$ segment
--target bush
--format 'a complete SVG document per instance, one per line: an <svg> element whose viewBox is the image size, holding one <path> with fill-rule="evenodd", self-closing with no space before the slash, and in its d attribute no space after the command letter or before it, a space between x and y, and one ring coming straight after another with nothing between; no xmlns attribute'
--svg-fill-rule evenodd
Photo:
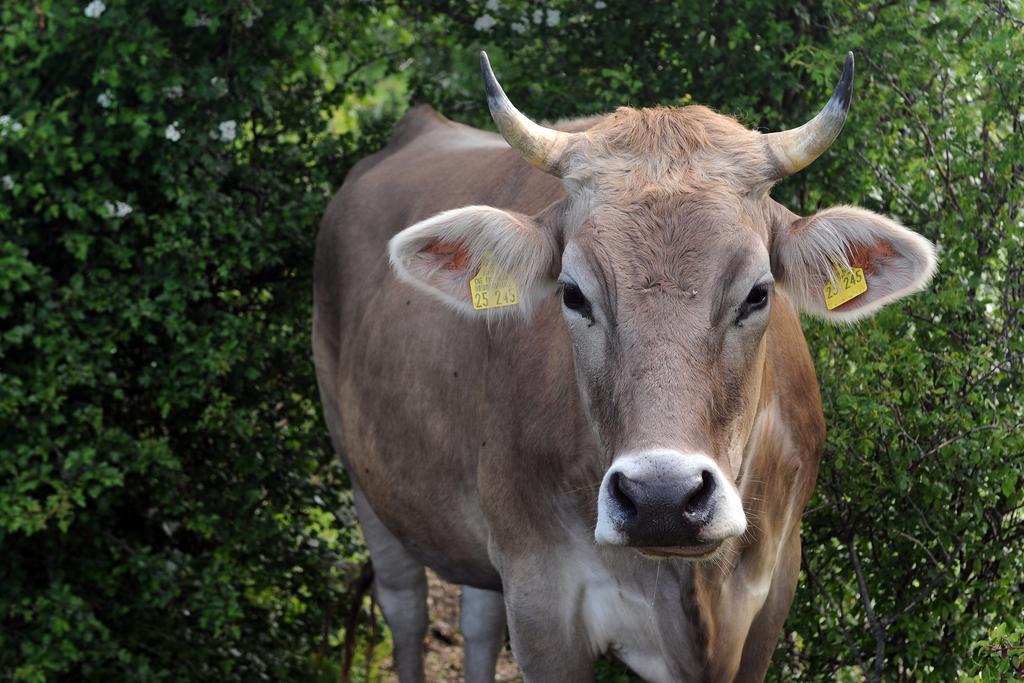
<svg viewBox="0 0 1024 683"><path fill-rule="evenodd" d="M407 103L427 100L453 119L489 127L475 53L485 47L509 95L529 116L553 119L633 105L704 103L771 131L803 123L825 101L849 48L858 55L854 105L844 133L823 160L775 188L777 199L804 214L834 203L857 203L892 215L940 244L940 272L931 288L852 328L805 324L822 386L830 437L815 496L804 517L805 567L770 677L780 680L998 678L1020 663L991 645L1014 647L1024 629L1024 407L1018 397L1024 359L1022 320L1024 25L1018 3L732 3L534 2L515 0L308 4L181 2L81 6L45 1L1 7L3 69L0 73L0 606L0 680L302 680L335 678L344 589L363 550L348 521L344 474L333 463L321 424L308 348L312 240L320 212L352 161L377 149Z"/></svg>
<svg viewBox="0 0 1024 683"><path fill-rule="evenodd" d="M333 460L322 424L309 353L312 246L319 215L353 159L380 143L370 124L357 136L349 109L390 64L373 58L384 42L363 39L382 32L383 14L337 4L180 2L118 3L5 3L0 10L0 178L0 568L0 680L302 680L336 678L323 648L336 645L339 602L361 548L355 530L336 517L347 510L344 475Z"/></svg>

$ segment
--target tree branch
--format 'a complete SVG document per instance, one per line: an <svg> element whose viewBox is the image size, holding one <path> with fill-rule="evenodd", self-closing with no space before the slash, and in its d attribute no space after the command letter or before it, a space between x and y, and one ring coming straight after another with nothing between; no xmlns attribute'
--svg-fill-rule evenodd
<svg viewBox="0 0 1024 683"><path fill-rule="evenodd" d="M884 628L875 615L861 567L859 557L856 550L854 538L851 534L848 544L849 554L856 576L861 600L870 629L875 640L875 657L872 672L865 671L868 680L877 683L881 681L884 665L885 643L885 633Z"/></svg>
<svg viewBox="0 0 1024 683"><path fill-rule="evenodd" d="M929 130L914 110L913 106L917 102L901 86L898 80L876 62L865 54L864 59L883 76L892 88L904 102L904 109L924 139L930 156L936 169L941 177L945 186L947 198L956 210L962 220L967 220L957 198L947 166L950 159L947 151L943 156L946 163L946 166L940 158L933 139Z"/></svg>

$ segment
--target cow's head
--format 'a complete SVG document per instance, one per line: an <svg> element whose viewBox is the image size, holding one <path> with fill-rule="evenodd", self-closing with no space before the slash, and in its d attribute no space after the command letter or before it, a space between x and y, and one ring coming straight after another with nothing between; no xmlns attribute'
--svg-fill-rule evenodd
<svg viewBox="0 0 1024 683"><path fill-rule="evenodd" d="M827 106L804 127L763 135L704 107L617 110L583 132L569 133L542 127L519 113L506 97L482 53L481 58L491 114L507 142L532 164L564 179L566 198L533 217L482 205L444 212L404 230L390 242L390 257L397 274L471 315L517 312L525 316L536 302L557 290L573 347L578 387L606 467L598 500L597 543L667 550L674 555L701 557L713 552L723 540L743 534L747 523L736 484L757 405L765 359L765 333L774 299L782 292L802 310L836 321L851 321L870 315L889 302L923 288L935 269L934 249L928 241L890 219L860 208L841 206L800 218L769 196L772 183L807 166L835 140L843 124L852 94L853 56L848 54L841 80ZM477 311L472 305L469 284L485 262L514 281L520 298L518 306ZM830 310L822 291L850 268L862 270L867 291Z"/></svg>

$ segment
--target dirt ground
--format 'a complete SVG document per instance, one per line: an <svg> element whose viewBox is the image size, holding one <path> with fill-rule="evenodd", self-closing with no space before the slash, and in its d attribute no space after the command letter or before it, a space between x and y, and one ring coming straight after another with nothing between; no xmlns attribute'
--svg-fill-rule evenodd
<svg viewBox="0 0 1024 683"><path fill-rule="evenodd" d="M459 588L442 580L428 570L429 595L428 602L430 625L424 644L425 676L430 683L459 683L462 679L462 638L458 628L459 620ZM523 680L506 642L499 656L495 681L503 683ZM381 665L382 676L380 680L390 683L397 683L397 676L394 671L390 655Z"/></svg>

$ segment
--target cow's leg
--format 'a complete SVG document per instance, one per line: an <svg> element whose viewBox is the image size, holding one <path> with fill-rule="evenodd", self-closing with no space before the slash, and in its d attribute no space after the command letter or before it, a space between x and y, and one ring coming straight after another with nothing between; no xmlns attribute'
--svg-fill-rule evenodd
<svg viewBox="0 0 1024 683"><path fill-rule="evenodd" d="M394 663L400 683L418 683L424 681L422 644L428 626L426 577L424 568L386 528L373 511L358 488L353 486L357 512L369 550L374 571L374 594L392 634Z"/></svg>
<svg viewBox="0 0 1024 683"><path fill-rule="evenodd" d="M463 670L465 683L493 683L497 656L504 642L505 632L505 612L503 595L498 592L462 586L460 613L460 625L464 642L464 663Z"/></svg>
<svg viewBox="0 0 1024 683"><path fill-rule="evenodd" d="M555 584L541 585L536 575L519 591L516 585L506 584L506 606L509 631L513 654L523 674L525 683L593 683L595 654L590 651L588 640L580 624L572 617L563 618L572 612L562 609L567 591L563 591Z"/></svg>

